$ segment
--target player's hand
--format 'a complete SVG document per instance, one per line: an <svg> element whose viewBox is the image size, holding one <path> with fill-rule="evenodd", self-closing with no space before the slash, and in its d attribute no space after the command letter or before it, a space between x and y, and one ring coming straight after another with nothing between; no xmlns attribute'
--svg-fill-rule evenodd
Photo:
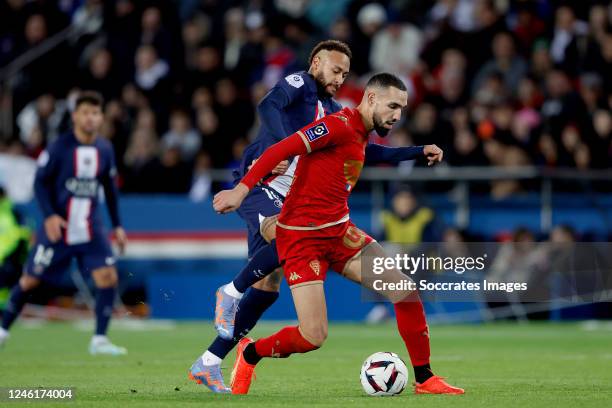
<svg viewBox="0 0 612 408"><path fill-rule="evenodd" d="M125 230L121 227L116 227L114 230L114 234L119 250L119 252L122 256L125 252L125 248L127 244L128 239Z"/></svg>
<svg viewBox="0 0 612 408"><path fill-rule="evenodd" d="M254 160L253 159L251 163L247 168L247 170L248 172L257 161L259 159L255 159Z"/></svg>
<svg viewBox="0 0 612 408"><path fill-rule="evenodd" d="M289 164L288 160L283 160L272 170L272 174L278 175L283 174L288 170Z"/></svg>
<svg viewBox="0 0 612 408"><path fill-rule="evenodd" d="M213 206L216 212L223 214L227 213L232 212L239 208L242 202L249 192L249 188L242 183L238 183L232 190L224 190L218 193L214 197L213 202Z"/></svg>
<svg viewBox="0 0 612 408"><path fill-rule="evenodd" d="M424 154L428 160L428 166L431 166L437 163L437 162L441 162L443 157L443 150L434 144L430 145L425 145L424 148Z"/></svg>
<svg viewBox="0 0 612 408"><path fill-rule="evenodd" d="M58 215L54 214L46 218L44 222L44 226L47 237L52 243L59 241L62 237L62 228L67 228L67 223L65 219Z"/></svg>

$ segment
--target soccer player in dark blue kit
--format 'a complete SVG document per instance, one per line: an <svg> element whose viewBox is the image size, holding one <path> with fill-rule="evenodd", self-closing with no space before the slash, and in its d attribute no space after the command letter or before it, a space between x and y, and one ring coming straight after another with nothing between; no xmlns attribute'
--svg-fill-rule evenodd
<svg viewBox="0 0 612 408"><path fill-rule="evenodd" d="M76 259L81 271L92 276L97 288L95 311L96 321L95 333L88 348L91 354L122 355L127 353L126 349L110 342L106 335L113 308L117 283L115 260L107 234L97 210L100 188L102 187L119 249L122 253L127 242L126 233L121 226L118 209L118 193L115 181L116 170L113 148L110 142L97 136L103 122L102 97L94 92L83 92L78 96L72 116L73 131L61 136L40 155L34 185L35 196L44 217L44 223L37 231L37 237L19 282L12 288L0 329L0 346L7 341L9 329L23 308L31 292L43 282L52 284L69 269L72 258Z"/></svg>
<svg viewBox="0 0 612 408"><path fill-rule="evenodd" d="M276 219L282 207L284 198L290 188L299 156L289 161L281 162L270 175L251 191L238 211L239 215L246 221L248 229L248 263L233 281L221 287L217 292L215 328L219 334L203 355L194 362L188 374L191 379L218 393L230 392L224 383L220 367L221 362L243 336L251 330L262 315L277 300L282 277L275 241ZM240 167L233 173L237 184L251 166L268 147L280 141L310 123L342 108L333 98L349 73L351 52L347 45L339 41L327 40L316 45L311 52L309 70L293 73L280 80L259 103L258 109L261 125L258 136L245 150ZM370 143L366 148L366 164L393 163L425 156L423 146L393 148Z"/></svg>

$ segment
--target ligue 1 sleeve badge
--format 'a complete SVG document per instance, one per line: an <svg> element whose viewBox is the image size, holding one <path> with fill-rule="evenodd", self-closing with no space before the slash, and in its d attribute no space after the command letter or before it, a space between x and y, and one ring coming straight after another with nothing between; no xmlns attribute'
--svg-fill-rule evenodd
<svg viewBox="0 0 612 408"><path fill-rule="evenodd" d="M318 124L313 126L308 129L304 132L307 137L309 142L311 142L315 140L328 134L329 132L327 127L324 123L320 123Z"/></svg>

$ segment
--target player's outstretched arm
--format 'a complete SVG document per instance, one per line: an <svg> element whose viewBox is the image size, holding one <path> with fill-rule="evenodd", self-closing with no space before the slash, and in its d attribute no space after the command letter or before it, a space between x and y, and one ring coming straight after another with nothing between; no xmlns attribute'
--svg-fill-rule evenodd
<svg viewBox="0 0 612 408"><path fill-rule="evenodd" d="M426 157L428 161L428 166L431 166L436 164L437 163L442 161L443 157L443 150L433 143L432 145L428 145L424 146L423 152Z"/></svg>
<svg viewBox="0 0 612 408"><path fill-rule="evenodd" d="M443 155L443 151L435 145L416 146L408 147L392 147L371 143L366 146L366 151L365 164L368 165L385 163L386 164L397 164L402 161L413 160L423 156L427 157L430 166L442 160Z"/></svg>
<svg viewBox="0 0 612 408"><path fill-rule="evenodd" d="M424 146L397 147L393 147L370 143L366 146L365 155L365 165L382 164L397 164L403 161L416 159L424 155Z"/></svg>
<svg viewBox="0 0 612 408"><path fill-rule="evenodd" d="M271 172L280 162L289 157L308 153L307 149L301 136L297 132L283 140L269 147L253 165L241 181L231 190L224 190L216 194L213 200L213 207L217 212L222 214L231 212L237 210L248 193L263 177Z"/></svg>

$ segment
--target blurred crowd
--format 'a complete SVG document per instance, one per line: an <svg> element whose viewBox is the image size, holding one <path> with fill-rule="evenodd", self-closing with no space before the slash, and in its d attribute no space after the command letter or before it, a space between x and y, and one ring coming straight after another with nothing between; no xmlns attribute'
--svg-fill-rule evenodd
<svg viewBox="0 0 612 408"><path fill-rule="evenodd" d="M410 109L400 127L384 142L396 145L435 143L444 148L449 166L495 165L503 167L531 165L585 169L608 168L612 154L612 8L607 1L497 0L389 0L376 2L359 0L164 0L156 1L114 0L1 0L0 5L0 70L69 27L79 32L11 76L0 105L12 107L12 131L0 137L0 151L34 157L69 126L69 111L80 88L99 91L105 98L105 122L101 133L114 144L123 192L189 193L196 199L207 196L211 188L209 169L234 167L257 130L256 104L273 84L290 72L306 69L309 52L318 41L332 37L347 42L353 50L352 72L336 97L344 105L356 105L369 73L385 70L401 75L410 86Z"/></svg>

